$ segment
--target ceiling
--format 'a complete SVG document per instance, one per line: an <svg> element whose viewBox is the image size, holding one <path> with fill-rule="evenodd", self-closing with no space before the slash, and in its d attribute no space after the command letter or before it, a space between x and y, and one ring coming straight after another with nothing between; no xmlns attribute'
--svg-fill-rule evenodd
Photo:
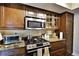
<svg viewBox="0 0 79 59"><path fill-rule="evenodd" d="M22 3L24 4L36 7L47 10L52 11L59 13L61 13L67 11L73 13L74 13L74 12L76 9L79 10L79 3Z"/></svg>
<svg viewBox="0 0 79 59"><path fill-rule="evenodd" d="M77 8L79 8L79 3L55 3L66 8L73 10Z"/></svg>

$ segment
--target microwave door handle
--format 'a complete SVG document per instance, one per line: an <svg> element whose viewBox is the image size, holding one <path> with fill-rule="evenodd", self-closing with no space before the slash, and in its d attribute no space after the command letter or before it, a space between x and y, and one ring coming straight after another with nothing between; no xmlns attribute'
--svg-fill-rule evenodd
<svg viewBox="0 0 79 59"><path fill-rule="evenodd" d="M43 27L43 22L42 24L42 29Z"/></svg>
<svg viewBox="0 0 79 59"><path fill-rule="evenodd" d="M42 28L44 28L45 24L45 22L42 23Z"/></svg>
<svg viewBox="0 0 79 59"><path fill-rule="evenodd" d="M24 26L26 30L27 27L27 23L28 21L26 17L25 21L25 25Z"/></svg>
<svg viewBox="0 0 79 59"><path fill-rule="evenodd" d="M44 24L43 22L42 25L42 29L44 25Z"/></svg>

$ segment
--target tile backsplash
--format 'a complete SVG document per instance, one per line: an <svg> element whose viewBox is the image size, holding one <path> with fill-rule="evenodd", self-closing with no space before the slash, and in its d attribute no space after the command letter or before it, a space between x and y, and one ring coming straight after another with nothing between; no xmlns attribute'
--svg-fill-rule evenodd
<svg viewBox="0 0 79 59"><path fill-rule="evenodd" d="M40 36L42 34L46 32L43 30L0 30L0 34L1 33L4 35L9 34L13 34L17 33L18 34L22 37L24 37L28 35L36 36Z"/></svg>

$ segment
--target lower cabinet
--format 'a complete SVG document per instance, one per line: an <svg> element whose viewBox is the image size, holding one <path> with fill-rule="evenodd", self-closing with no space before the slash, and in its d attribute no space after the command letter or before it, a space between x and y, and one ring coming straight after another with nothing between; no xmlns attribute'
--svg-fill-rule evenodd
<svg viewBox="0 0 79 59"><path fill-rule="evenodd" d="M0 52L0 56L24 56L25 54L25 49L26 48L22 47L21 48L9 49L1 51Z"/></svg>
<svg viewBox="0 0 79 59"><path fill-rule="evenodd" d="M65 40L60 40L62 41L51 42L51 46L50 53L51 56L65 56L66 54L66 47Z"/></svg>
<svg viewBox="0 0 79 59"><path fill-rule="evenodd" d="M63 48L61 49L59 49L53 52L51 52L51 56L65 56L65 49Z"/></svg>

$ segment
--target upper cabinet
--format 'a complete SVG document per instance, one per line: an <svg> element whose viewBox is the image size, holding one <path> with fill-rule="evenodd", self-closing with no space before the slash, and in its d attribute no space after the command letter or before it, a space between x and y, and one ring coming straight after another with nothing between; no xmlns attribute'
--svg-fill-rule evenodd
<svg viewBox="0 0 79 59"><path fill-rule="evenodd" d="M3 14L3 4L0 4L0 28L2 26Z"/></svg>
<svg viewBox="0 0 79 59"><path fill-rule="evenodd" d="M1 22L0 25L1 23L0 28L1 30L2 28L5 29L3 28L10 29L23 29L24 28L24 24L25 10L25 6L18 4L3 4L1 7L1 17L2 17L0 21Z"/></svg>

